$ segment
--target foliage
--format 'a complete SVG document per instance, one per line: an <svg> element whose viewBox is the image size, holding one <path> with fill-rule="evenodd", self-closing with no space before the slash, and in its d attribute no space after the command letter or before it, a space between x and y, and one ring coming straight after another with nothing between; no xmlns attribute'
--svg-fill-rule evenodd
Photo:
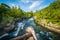
<svg viewBox="0 0 60 40"><path fill-rule="evenodd" d="M25 18L29 18L33 16L33 12L32 11L30 12L25 12L24 16Z"/></svg>
<svg viewBox="0 0 60 40"><path fill-rule="evenodd" d="M0 23L2 21L3 17L8 15L9 13L8 12L10 9L10 7L5 4L1 3L3 4L0 4ZM7 13L8 13L8 14L7 15Z"/></svg>
<svg viewBox="0 0 60 40"><path fill-rule="evenodd" d="M32 17L32 12L24 12L19 6L17 9L16 5L14 8L14 5L11 9L7 4L1 3L0 6L0 22L7 23L14 18L16 19L17 18L21 18L19 19L26 17L24 18L28 18Z"/></svg>
<svg viewBox="0 0 60 40"><path fill-rule="evenodd" d="M48 21L53 23L57 23L60 24L60 1L58 0L56 0L56 1L52 3L47 7L41 10L36 11L34 14L34 16L38 17L37 18L36 20L46 19Z"/></svg>

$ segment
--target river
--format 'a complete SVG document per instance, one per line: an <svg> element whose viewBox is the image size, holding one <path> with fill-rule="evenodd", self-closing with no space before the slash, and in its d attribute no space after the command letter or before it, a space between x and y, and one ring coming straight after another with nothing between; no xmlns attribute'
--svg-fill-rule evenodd
<svg viewBox="0 0 60 40"><path fill-rule="evenodd" d="M16 25L14 30L12 31L14 32L3 34L5 35L0 36L0 40L8 40L15 37L20 35L20 36L26 33L25 29L30 26L32 26L34 29L36 33L36 35L38 39L39 40L60 40L59 36L48 30L42 27L37 25L34 21L33 17L28 19L24 19L20 22L18 22L14 25Z"/></svg>

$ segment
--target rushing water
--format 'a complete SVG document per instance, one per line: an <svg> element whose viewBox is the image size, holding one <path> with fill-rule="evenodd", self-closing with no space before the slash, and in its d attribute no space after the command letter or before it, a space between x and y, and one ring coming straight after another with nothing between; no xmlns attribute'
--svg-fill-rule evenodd
<svg viewBox="0 0 60 40"><path fill-rule="evenodd" d="M0 40L8 40L15 37L19 35L22 35L26 33L25 29L30 26L32 26L34 29L36 33L36 35L38 39L39 40L60 40L58 37L57 39L57 36L51 32L44 28L35 24L33 17L29 19L24 19L20 22L18 22L17 21L16 26L13 32L4 34L5 35L0 36Z"/></svg>

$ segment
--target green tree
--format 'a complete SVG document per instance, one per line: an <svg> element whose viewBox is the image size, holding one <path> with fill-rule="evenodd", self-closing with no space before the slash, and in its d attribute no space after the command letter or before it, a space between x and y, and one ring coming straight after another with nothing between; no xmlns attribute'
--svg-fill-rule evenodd
<svg viewBox="0 0 60 40"><path fill-rule="evenodd" d="M9 12L10 8L8 5L1 3L0 6L0 23L2 20L4 15L5 17L6 15L8 10Z"/></svg>

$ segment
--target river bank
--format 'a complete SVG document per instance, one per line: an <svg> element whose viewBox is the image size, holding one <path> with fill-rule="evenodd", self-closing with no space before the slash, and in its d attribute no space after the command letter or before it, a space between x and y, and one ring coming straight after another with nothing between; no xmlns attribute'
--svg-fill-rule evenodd
<svg viewBox="0 0 60 40"><path fill-rule="evenodd" d="M46 22L46 20L37 21L36 18L37 17L34 17L35 23L47 29L49 29L49 30L54 32L60 34L60 29L56 28L54 28L52 24L50 25L49 23L49 26Z"/></svg>

